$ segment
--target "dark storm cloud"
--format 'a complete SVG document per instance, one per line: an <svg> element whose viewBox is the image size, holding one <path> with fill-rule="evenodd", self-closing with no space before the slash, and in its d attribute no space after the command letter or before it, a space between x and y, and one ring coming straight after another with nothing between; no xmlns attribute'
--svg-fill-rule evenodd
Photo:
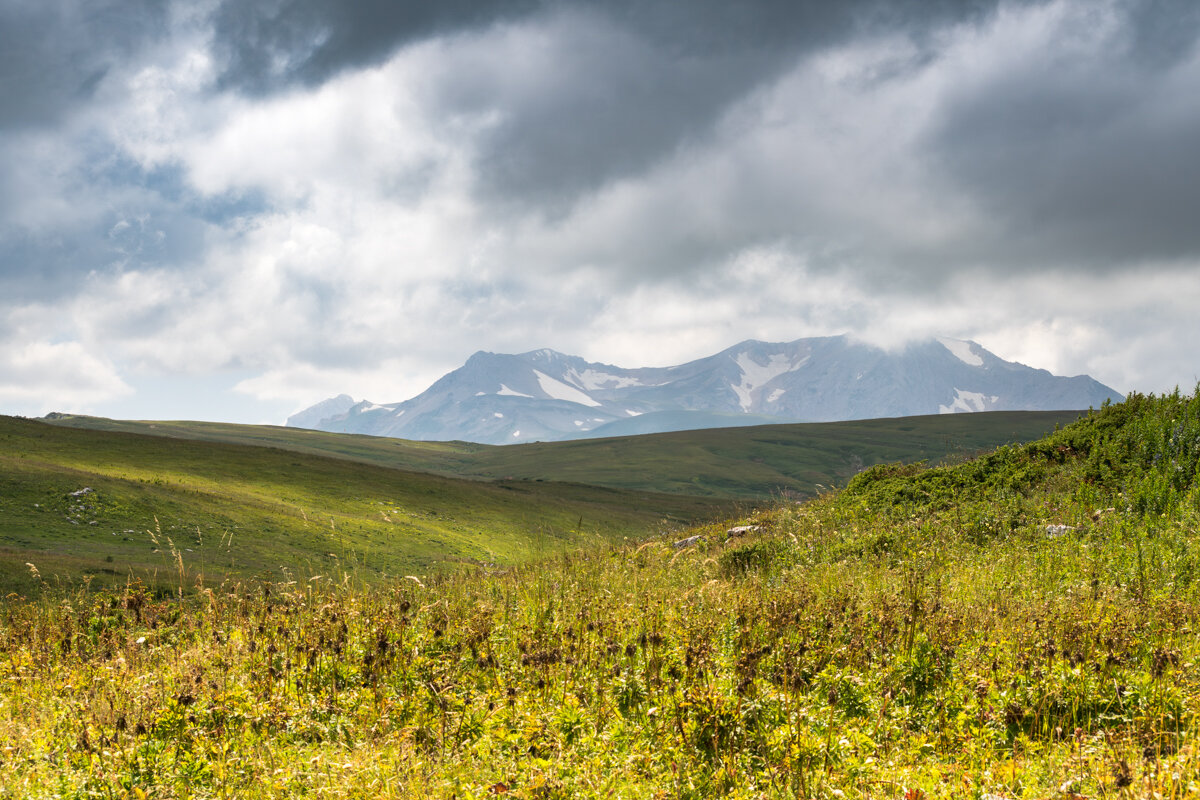
<svg viewBox="0 0 1200 800"><path fill-rule="evenodd" d="M1200 4L1190 0L1128 0L1123 5L1127 15L1131 52L1139 62L1154 67L1162 68L1171 66L1187 56L1194 50L1200 25Z"/></svg>
<svg viewBox="0 0 1200 800"><path fill-rule="evenodd" d="M493 123L472 142L475 198L491 213L539 214L560 219L582 197L615 180L645 178L655 165L691 144L704 143L729 108L815 54L879 34L906 38L916 52L873 76L882 89L937 60L951 27L984 29L1000 13L1047 3L946 0L751 1L701 0L455 0L433 3L417 0L223 0L210 18L217 66L215 87L257 98L301 86L314 87L348 71L382 62L403 46L438 37L461 37L415 90L434 119L492 115ZM1110 264L1138 258L1183 258L1200 252L1200 229L1191 211L1200 199L1200 166L1193 143L1200 140L1200 96L1194 82L1166 80L1195 52L1200 6L1191 0L1115 0L1123 35L1096 50L1035 59L975 85L951 86L920 152L943 179L991 217L991 226L968 242L932 250L863 231L865 257L933 274L959 262L1025 264L1070 260ZM53 123L65 108L85 102L114 64L164 35L166 0L104 0L86 4L30 1L0 5L0 127ZM204 224L267 208L260 198L203 201L148 174L73 175L80 193L104 206L49 232L6 226L7 209L22 199L0 187L0 226L9 265L27 264L39 274L32 287L126 259L107 232L116 219L153 215L172 239L193 247ZM734 216L686 242L664 243L660 270L684 271L701 259L713 264L749 245L831 229L821 198L747 177ZM487 37L474 50L462 41L507 24L542 32L531 40L546 50L521 67L523 53L494 53L497 37ZM140 258L176 263L184 249L155 248L149 239L133 249ZM828 241L821 248L852 262L843 242Z"/></svg>
<svg viewBox="0 0 1200 800"><path fill-rule="evenodd" d="M517 105L488 140L480 165L483 187L492 200L536 204L552 215L564 211L580 195L611 181L637 174L687 143L703 140L730 105L775 78L809 53L883 30L906 30L919 37L931 26L981 17L996 3L848 2L757 2L734 4L716 1L643 3L618 1L609 3L579 3L569 7L578 13L566 23L560 61L537 93L517 98ZM457 80L489 82L494 76L464 74ZM492 97L489 91L476 91L477 96Z"/></svg>
<svg viewBox="0 0 1200 800"><path fill-rule="evenodd" d="M172 256L198 244L196 226L164 203L153 178L121 162L113 145L92 134L73 139L58 134L71 115L92 106L103 79L137 59L139 52L166 36L167 3L163 0L6 0L0 3L0 293L11 303L73 295L86 275ZM59 207L62 212L30 223L24 211L39 206ZM25 162L37 152L46 171ZM142 218L140 224L120 226L126 215Z"/></svg>
<svg viewBox="0 0 1200 800"><path fill-rule="evenodd" d="M221 85L257 94L292 85L318 85L345 70L380 63L401 46L435 36L449 34L525 15L545 4L539 0L501 0L487 3L474 0L345 0L341 2L317 0L225 0L214 15L217 51L223 58Z"/></svg>
<svg viewBox="0 0 1200 800"><path fill-rule="evenodd" d="M1048 263L1104 270L1139 262L1196 258L1200 253L1200 151L1200 93L1196 89L1200 66L1194 61L1200 32L1200 6L1193 3L1127 3L1118 33L1082 51L1065 43L949 98L925 144L926 156L943 170L947 179L991 217L991 237L977 242L981 249L940 254L976 262L1041 269Z"/></svg>
<svg viewBox="0 0 1200 800"><path fill-rule="evenodd" d="M57 123L65 112L89 100L108 72L164 32L166 0L95 0L83 3L72 0L6 0L0 4L0 130Z"/></svg>
<svg viewBox="0 0 1200 800"><path fill-rule="evenodd" d="M298 84L315 86L345 70L380 63L401 47L426 39L468 32L535 15L577 10L604 17L666 51L669 58L726 58L731 54L795 53L816 46L829 46L853 33L874 28L912 27L916 32L933 23L975 18L996 8L998 0L845 0L833 4L824 0L754 0L734 4L723 0L516 0L445 0L435 3L416 0L224 0L214 15L216 46L223 58L221 84L253 93L264 93Z"/></svg>
<svg viewBox="0 0 1200 800"><path fill-rule="evenodd" d="M482 147L479 181L489 201L544 206L553 213L600 184L641 171L688 140L700 137L730 104L813 50L836 45L857 34L901 29L920 39L933 26L984 17L996 7L997 0L953 1L903 0L786 1L665 0L649 3L632 0L505 0L490 3L369 0L335 3L318 0L227 0L216 13L216 45L223 58L221 85L254 94L322 83L345 70L381 62L399 48L430 37L469 33L502 23L535 18L554 28L554 57L527 92L512 84L505 64L465 65L430 78L428 93L447 115L498 108L504 117Z"/></svg>

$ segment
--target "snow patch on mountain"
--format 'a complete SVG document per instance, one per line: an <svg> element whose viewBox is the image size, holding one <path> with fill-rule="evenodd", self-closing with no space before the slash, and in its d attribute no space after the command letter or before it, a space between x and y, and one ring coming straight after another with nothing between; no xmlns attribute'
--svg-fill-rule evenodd
<svg viewBox="0 0 1200 800"><path fill-rule="evenodd" d="M730 386L738 398L742 411L750 411L752 404L752 391L765 385L775 378L789 372L802 365L807 358L801 360L796 366L786 354L774 354L769 357L767 364L759 364L747 353L739 353L736 362L742 374L741 384Z"/></svg>
<svg viewBox="0 0 1200 800"><path fill-rule="evenodd" d="M972 348L972 343L967 341L945 338L939 338L938 341L957 358L968 365L975 366L983 366L983 361L982 357L975 353Z"/></svg>
<svg viewBox="0 0 1200 800"><path fill-rule="evenodd" d="M552 398L594 407L602 405L583 392L568 385L538 370L533 370L543 392Z"/></svg>
<svg viewBox="0 0 1200 800"><path fill-rule="evenodd" d="M588 368L580 372L574 369L570 370L566 376L582 389L586 390L609 389L618 389L643 385L641 381L636 378L619 376Z"/></svg>
<svg viewBox="0 0 1200 800"><path fill-rule="evenodd" d="M985 411L988 404L997 402L999 398L995 396L986 396L980 392L971 392L962 390L955 387L956 397L950 405L939 405L938 409L940 414L945 414L963 412L978 412Z"/></svg>
<svg viewBox="0 0 1200 800"><path fill-rule="evenodd" d="M500 390L495 394L506 396L513 396L533 399L531 398L534 396L515 391L502 383L500 385Z"/></svg>

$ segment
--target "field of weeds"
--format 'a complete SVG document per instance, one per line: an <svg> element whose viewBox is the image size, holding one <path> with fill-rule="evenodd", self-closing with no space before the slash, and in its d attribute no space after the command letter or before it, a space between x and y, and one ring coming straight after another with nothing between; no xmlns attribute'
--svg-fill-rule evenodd
<svg viewBox="0 0 1200 800"><path fill-rule="evenodd" d="M349 574L221 585L175 596L132 585L104 592L36 591L6 598L0 611L0 797L133 798L287 797L974 798L1186 797L1200 792L1198 619L1200 396L1133 396L1031 445L1006 448L951 467L871 467L839 492L641 545L597 545L501 572L476 569L433 579L366 583ZM754 528L730 537L734 523Z"/></svg>

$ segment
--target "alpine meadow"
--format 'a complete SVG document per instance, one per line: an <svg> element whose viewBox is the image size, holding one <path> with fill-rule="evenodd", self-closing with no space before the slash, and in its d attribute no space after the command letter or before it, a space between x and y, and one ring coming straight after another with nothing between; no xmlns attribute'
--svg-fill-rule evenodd
<svg viewBox="0 0 1200 800"><path fill-rule="evenodd" d="M1092 798L1192 796L1200 779L1196 625L1200 623L1200 395L1129 395L1039 439L933 465L888 463L867 467L842 488L671 531L645 526L643 539L597 536L498 565L461 561L454 568L403 576L375 571L371 559L310 564L270 580L229 573L216 585L195 577L152 585L138 576L104 586L37 580L41 565L26 566L37 585L5 599L0 627L0 793L7 797L203 798L370 797ZM15 477L46 467L6 461L5 494L12 497ZM290 515L300 489L280 486L275 514ZM174 558L188 563L174 532Z"/></svg>
<svg viewBox="0 0 1200 800"><path fill-rule="evenodd" d="M0 0L0 800L1200 800L1200 0Z"/></svg>

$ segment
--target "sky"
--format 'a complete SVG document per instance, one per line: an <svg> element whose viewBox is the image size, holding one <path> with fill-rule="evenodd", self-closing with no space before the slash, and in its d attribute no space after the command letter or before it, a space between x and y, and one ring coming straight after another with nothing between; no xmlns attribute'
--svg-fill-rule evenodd
<svg viewBox="0 0 1200 800"><path fill-rule="evenodd" d="M519 352L545 347L622 367L665 366L709 355L745 339L776 341L845 333L891 349L933 335L974 340L1001 357L1065 375L1087 374L1122 392L1191 391L1200 376L1200 10L1195 0L745 0L340 0L0 0L0 413L33 416L59 411L118 417L281 423L289 414L337 393L389 403L411 398L476 351Z"/></svg>

